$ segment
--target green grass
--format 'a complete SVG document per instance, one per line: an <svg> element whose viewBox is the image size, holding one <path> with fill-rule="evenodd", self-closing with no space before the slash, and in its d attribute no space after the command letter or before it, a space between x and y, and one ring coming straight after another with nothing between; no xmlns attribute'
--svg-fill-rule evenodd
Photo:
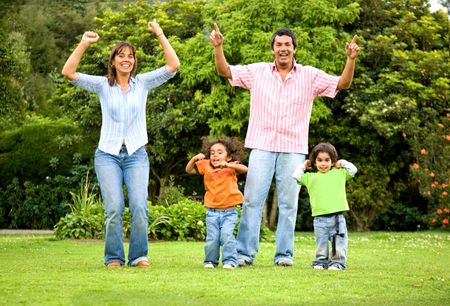
<svg viewBox="0 0 450 306"><path fill-rule="evenodd" d="M102 262L104 245L102 241L55 241L52 236L38 235L0 235L0 305L326 305L450 305L450 233L442 232L400 233L372 232L368 233L349 233L348 269L344 271L319 271L311 269L310 264L314 256L315 243L313 233L297 233L295 248L295 265L290 268L274 266L272 261L275 250L274 241L260 243L260 249L255 265L230 271L222 269L205 270L202 265L204 244L200 242L150 242L150 269L124 267L112 270L105 269Z"/></svg>

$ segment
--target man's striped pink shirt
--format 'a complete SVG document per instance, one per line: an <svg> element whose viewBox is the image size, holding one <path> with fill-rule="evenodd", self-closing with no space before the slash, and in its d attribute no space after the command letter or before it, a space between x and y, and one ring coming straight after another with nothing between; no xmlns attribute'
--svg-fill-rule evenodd
<svg viewBox="0 0 450 306"><path fill-rule="evenodd" d="M339 77L330 75L319 69L309 66L304 66L294 63L294 67L283 81L276 68L275 63L255 63L247 65L229 65L233 77L229 81L232 86L238 86L250 91L250 118L245 143L246 148L265 150L273 152L308 153L308 143L309 123L312 109L313 101L316 96L324 96L332 98L336 97Z"/></svg>

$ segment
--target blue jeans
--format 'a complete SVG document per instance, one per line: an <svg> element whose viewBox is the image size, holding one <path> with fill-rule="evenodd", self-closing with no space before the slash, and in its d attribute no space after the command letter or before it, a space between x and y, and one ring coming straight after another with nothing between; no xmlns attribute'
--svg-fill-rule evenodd
<svg viewBox="0 0 450 306"><path fill-rule="evenodd" d="M237 245L238 257L249 263L253 262L258 251L258 247L262 213L263 207L270 188L273 176L275 175L276 186L278 194L278 206L279 210L276 234L276 253L274 259L275 264L282 259L287 259L293 262L294 240L294 236L300 187L292 176L295 169L300 163L304 163L305 157L303 154L290 153L281 153L265 151L253 149L250 154L246 181L244 193L244 202L242 207L241 218L237 238Z"/></svg>
<svg viewBox="0 0 450 306"><path fill-rule="evenodd" d="M336 235L336 255L330 255L329 243L336 232L337 227L336 223L335 216L318 216L314 218L314 230L316 242L316 257L312 264L313 265L321 265L327 268L334 264L339 264L344 270L346 267L346 258L348 246L348 237L345 216L339 213L338 218L339 233L343 236Z"/></svg>
<svg viewBox="0 0 450 306"><path fill-rule="evenodd" d="M148 249L148 205L147 201L148 193L149 169L149 162L147 152L143 146L130 156L129 156L125 147L122 148L118 156L112 155L99 150L96 151L94 160L95 168L105 207L106 221L105 250L104 263L117 262L125 264L124 248L123 243L122 219L124 211L124 201L123 184L125 183L128 196L128 200L131 217L131 226L129 244L128 261L128 265L134 266L139 262L144 260L147 261Z"/></svg>
<svg viewBox="0 0 450 306"><path fill-rule="evenodd" d="M237 260L236 241L233 233L239 215L234 207L229 209L223 210L207 208L206 217L206 226L207 232L205 248L205 258L204 263L210 262L215 266L217 266L219 262L220 252L220 248L222 245L222 263L237 266Z"/></svg>

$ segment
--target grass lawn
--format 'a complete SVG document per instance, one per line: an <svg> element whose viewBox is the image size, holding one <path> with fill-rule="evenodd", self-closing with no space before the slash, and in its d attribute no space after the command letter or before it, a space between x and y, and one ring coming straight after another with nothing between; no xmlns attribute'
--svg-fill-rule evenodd
<svg viewBox="0 0 450 306"><path fill-rule="evenodd" d="M314 256L315 245L313 233L296 233L294 267L278 267L273 264L275 245L273 241L261 243L255 265L230 271L219 268L212 270L203 269L203 242L150 242L150 269L142 269L125 267L109 270L104 267L102 261L104 245L102 241L55 241L51 235L0 235L0 305L251 305L450 305L450 232L391 233L381 232L349 233L348 269L344 271L319 271L311 269L310 264Z"/></svg>

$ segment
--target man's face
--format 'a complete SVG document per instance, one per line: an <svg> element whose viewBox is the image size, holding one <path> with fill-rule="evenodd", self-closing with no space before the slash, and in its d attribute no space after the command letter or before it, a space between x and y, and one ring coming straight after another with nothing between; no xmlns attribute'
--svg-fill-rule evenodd
<svg viewBox="0 0 450 306"><path fill-rule="evenodd" d="M281 36L276 36L274 40L272 53L274 54L275 60L277 67L282 68L289 68L292 66L293 60L296 50L292 42L292 38L286 35Z"/></svg>

